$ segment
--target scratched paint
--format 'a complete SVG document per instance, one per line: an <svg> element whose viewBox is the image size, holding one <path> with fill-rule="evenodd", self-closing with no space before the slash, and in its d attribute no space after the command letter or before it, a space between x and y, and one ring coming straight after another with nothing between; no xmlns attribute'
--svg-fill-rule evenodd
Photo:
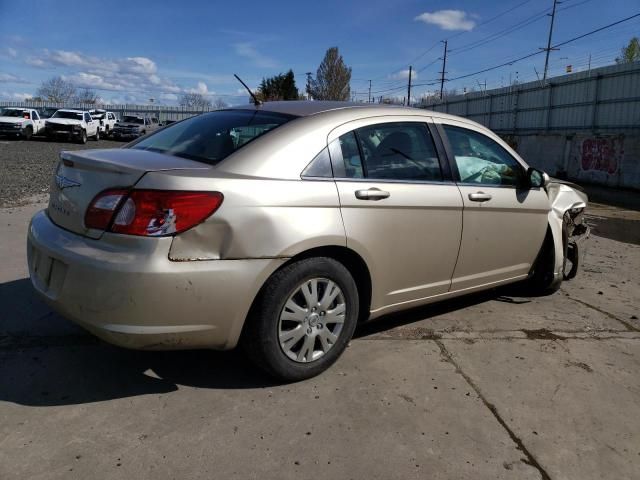
<svg viewBox="0 0 640 480"><path fill-rule="evenodd" d="M623 145L623 137L591 137L583 140L581 150L581 166L584 171L594 170L612 174L618 172L619 164L624 154Z"/></svg>

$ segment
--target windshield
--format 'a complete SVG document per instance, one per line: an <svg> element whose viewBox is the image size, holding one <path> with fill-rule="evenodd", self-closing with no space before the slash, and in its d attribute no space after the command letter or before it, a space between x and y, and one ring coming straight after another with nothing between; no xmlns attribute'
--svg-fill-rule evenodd
<svg viewBox="0 0 640 480"><path fill-rule="evenodd" d="M143 118L132 116L124 116L122 122L125 123L144 124L144 122Z"/></svg>
<svg viewBox="0 0 640 480"><path fill-rule="evenodd" d="M0 116L9 117L23 117L26 115L27 119L28 118L29 114L29 112L24 110L18 109L1 109L0 112Z"/></svg>
<svg viewBox="0 0 640 480"><path fill-rule="evenodd" d="M296 117L270 112L231 110L226 110L196 116L172 125L161 130L156 133L133 144L131 148L165 153L202 162L213 166L249 142Z"/></svg>
<svg viewBox="0 0 640 480"><path fill-rule="evenodd" d="M82 120L83 118L83 113L64 111L58 110L53 114L51 118L58 118L67 119Z"/></svg>

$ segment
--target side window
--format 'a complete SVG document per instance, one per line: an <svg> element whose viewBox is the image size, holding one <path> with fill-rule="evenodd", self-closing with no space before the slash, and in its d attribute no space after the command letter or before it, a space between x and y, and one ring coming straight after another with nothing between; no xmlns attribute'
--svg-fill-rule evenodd
<svg viewBox="0 0 640 480"><path fill-rule="evenodd" d="M327 147L325 147L307 166L302 173L301 177L324 178L331 178L333 175L331 166L331 162Z"/></svg>
<svg viewBox="0 0 640 480"><path fill-rule="evenodd" d="M468 183L488 185L501 185L518 186L524 174L523 168L519 162L494 140L480 133L463 128L447 125L443 126L454 154L455 162L461 183Z"/></svg>
<svg viewBox="0 0 640 480"><path fill-rule="evenodd" d="M37 112L36 111L32 111L32 119L35 120L40 120L40 118Z"/></svg>
<svg viewBox="0 0 640 480"><path fill-rule="evenodd" d="M109 113L107 114L108 120L112 120L114 119L114 115L111 113Z"/></svg>
<svg viewBox="0 0 640 480"><path fill-rule="evenodd" d="M357 139L353 131L343 135L329 144L330 153L334 167L334 175L339 178L363 178L364 174Z"/></svg>
<svg viewBox="0 0 640 480"><path fill-rule="evenodd" d="M442 181L443 178L434 143L426 126L421 123L390 123L380 124L364 127L357 130L357 136L361 146L363 156L366 178L381 179L426 181Z"/></svg>
<svg viewBox="0 0 640 480"><path fill-rule="evenodd" d="M89 114L88 113L84 113L84 121L87 123L91 122L91 118Z"/></svg>

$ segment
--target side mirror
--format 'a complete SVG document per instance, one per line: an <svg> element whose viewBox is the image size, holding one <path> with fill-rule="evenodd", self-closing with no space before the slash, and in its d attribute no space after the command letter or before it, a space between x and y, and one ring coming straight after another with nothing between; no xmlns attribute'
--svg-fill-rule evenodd
<svg viewBox="0 0 640 480"><path fill-rule="evenodd" d="M531 167L527 170L527 176L529 183L530 188L546 188L550 182L550 178L548 174L544 172Z"/></svg>

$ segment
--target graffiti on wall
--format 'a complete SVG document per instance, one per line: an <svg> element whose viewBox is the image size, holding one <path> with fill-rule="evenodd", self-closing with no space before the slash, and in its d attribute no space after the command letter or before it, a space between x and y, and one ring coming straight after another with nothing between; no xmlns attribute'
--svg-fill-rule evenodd
<svg viewBox="0 0 640 480"><path fill-rule="evenodd" d="M624 152L623 149L623 137L617 136L615 137L593 137L584 139L582 143L581 154L581 166L584 171L594 170L611 174L616 173Z"/></svg>

